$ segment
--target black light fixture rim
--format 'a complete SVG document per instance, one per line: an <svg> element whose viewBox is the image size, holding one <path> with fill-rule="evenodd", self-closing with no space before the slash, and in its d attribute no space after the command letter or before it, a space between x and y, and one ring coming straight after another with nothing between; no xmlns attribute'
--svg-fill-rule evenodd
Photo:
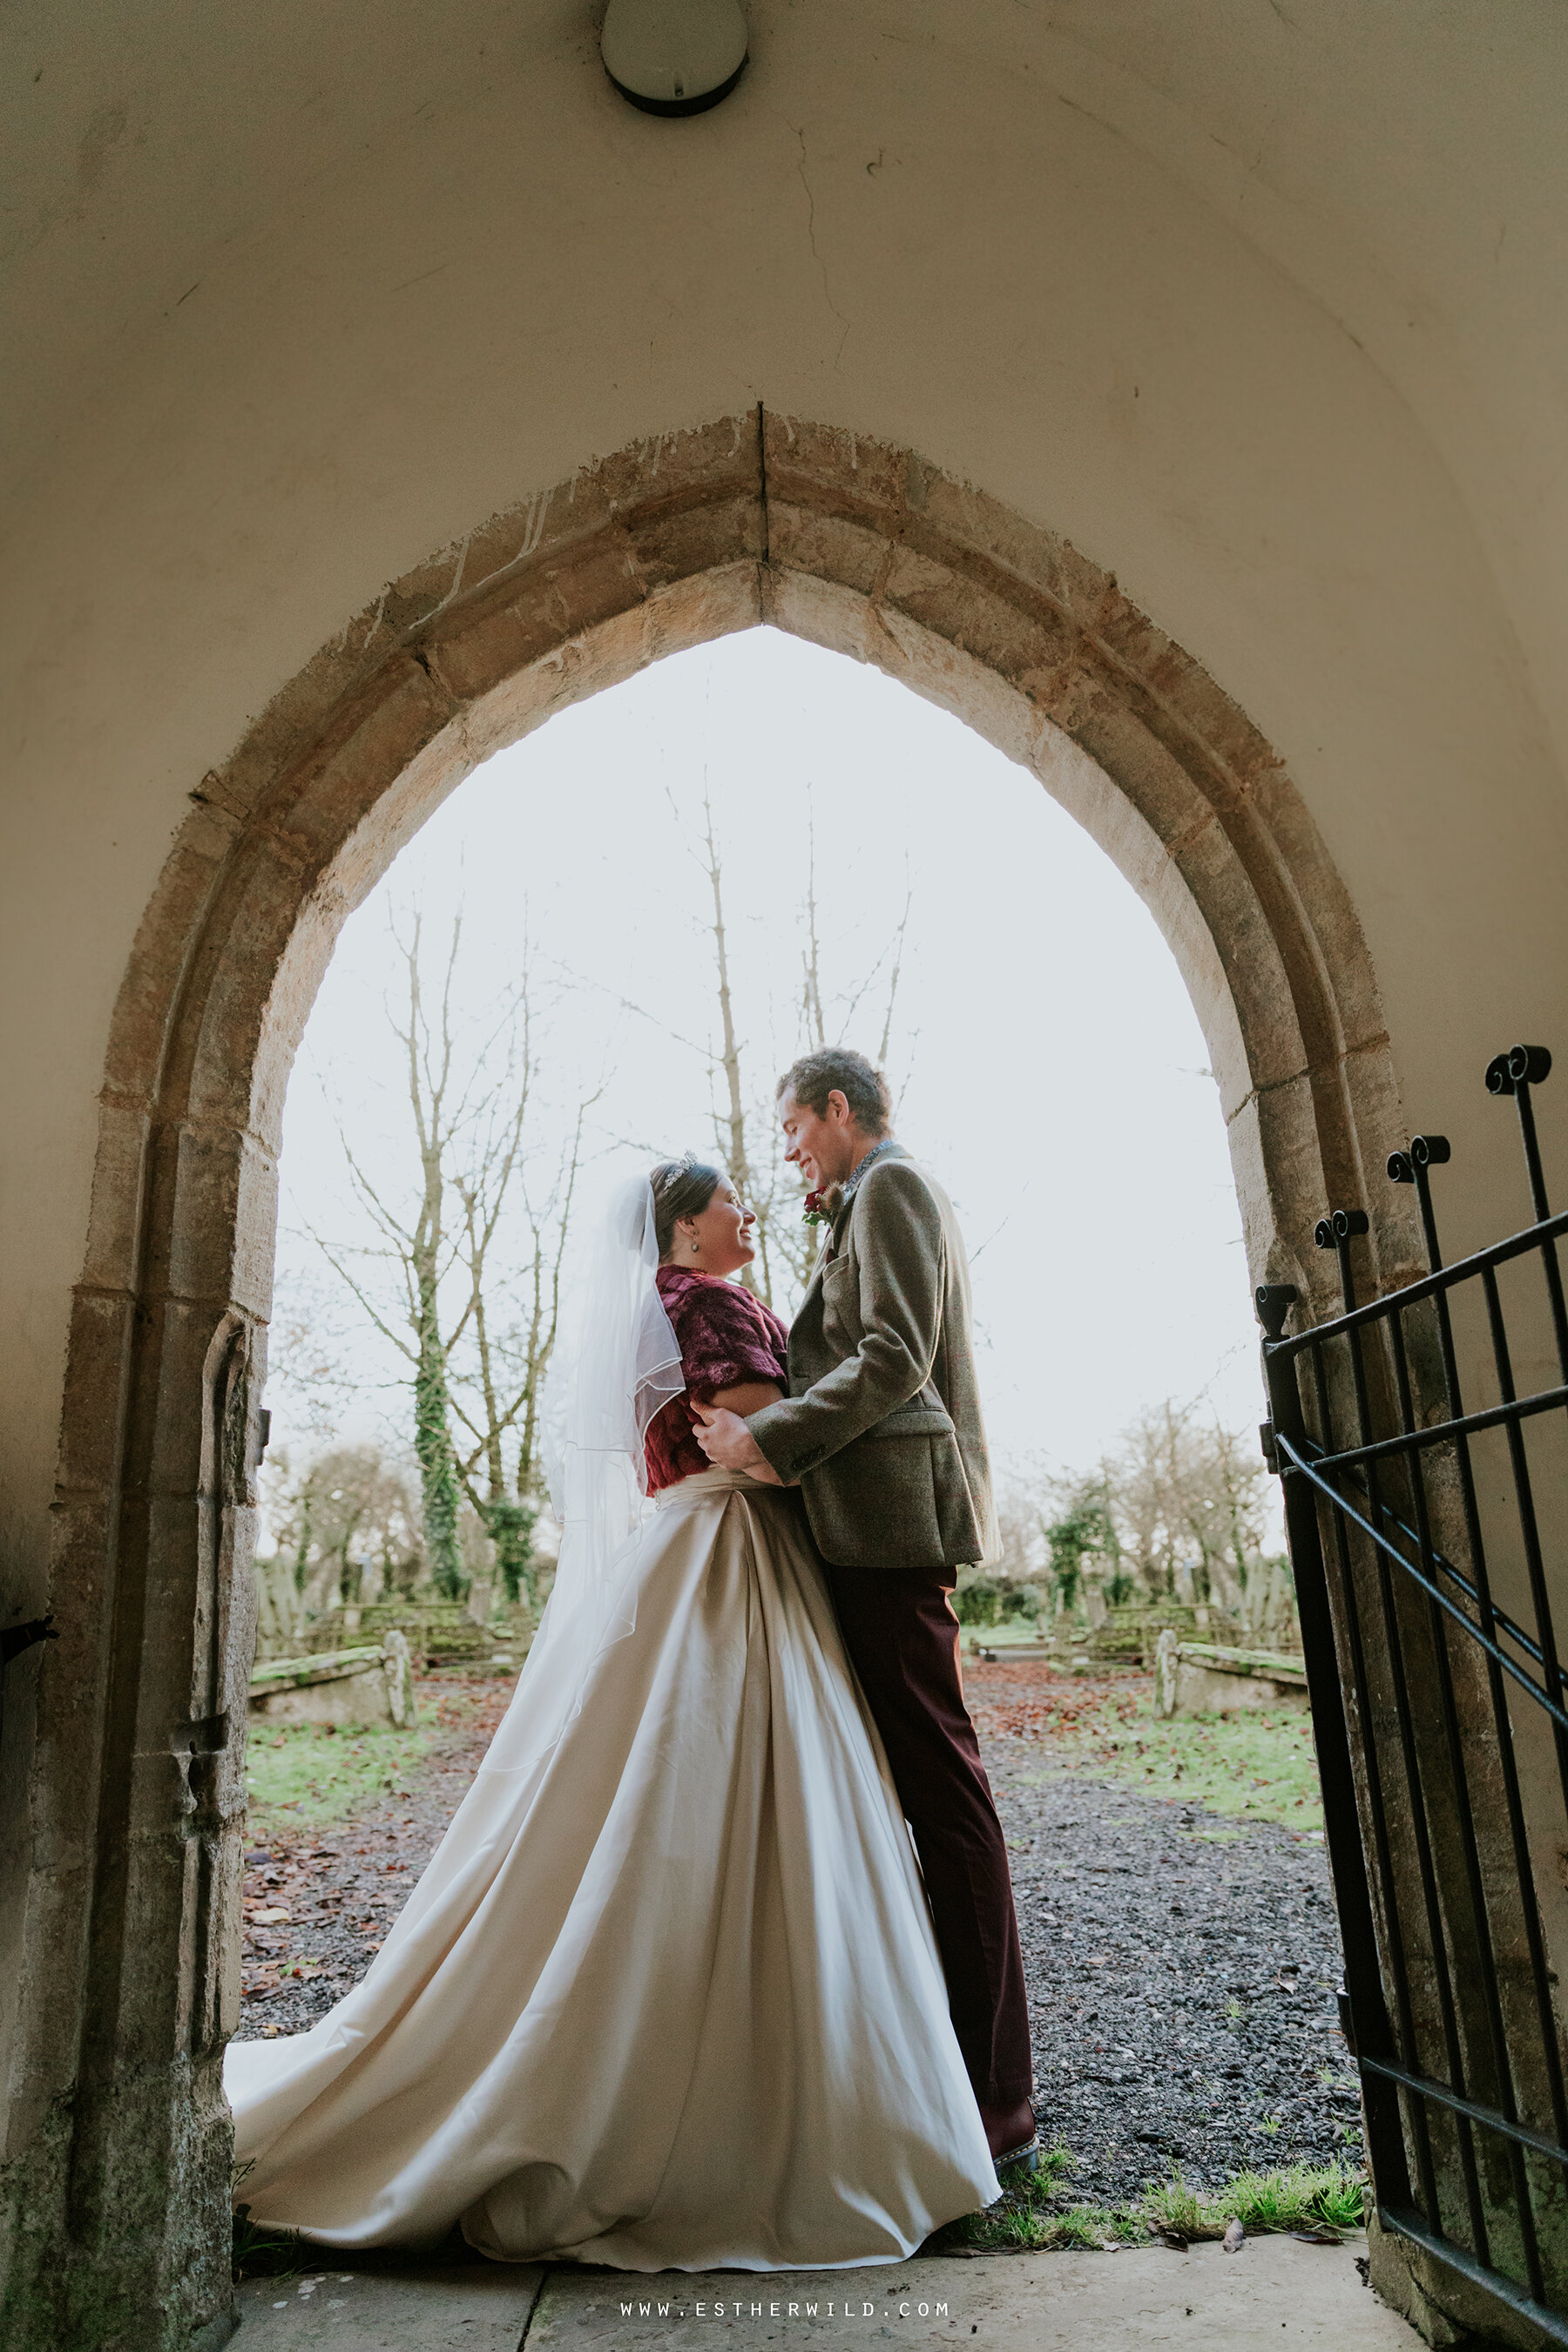
<svg viewBox="0 0 1568 2352"><path fill-rule="evenodd" d="M695 115L716 106L734 89L749 60L749 48L731 74L721 83L700 94L680 99L662 100L642 94L620 81L605 66L606 75L618 93L638 110L654 116L671 118Z"/></svg>

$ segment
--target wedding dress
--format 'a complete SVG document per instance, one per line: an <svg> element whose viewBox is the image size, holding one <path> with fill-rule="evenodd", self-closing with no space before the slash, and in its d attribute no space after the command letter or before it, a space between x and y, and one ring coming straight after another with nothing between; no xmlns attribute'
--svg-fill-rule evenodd
<svg viewBox="0 0 1568 2352"><path fill-rule="evenodd" d="M616 1553L614 1578L579 1584L576 1636L552 1600L502 1725L448 1831L364 1979L308 2033L230 2044L225 2075L252 2219L337 2248L433 2244L458 2223L470 2245L497 2260L582 2260L631 2271L847 2266L903 2259L935 2228L999 2195L984 2128L951 2024L940 1961L909 1833L822 1582L797 1495L711 1468L665 1490Z"/></svg>

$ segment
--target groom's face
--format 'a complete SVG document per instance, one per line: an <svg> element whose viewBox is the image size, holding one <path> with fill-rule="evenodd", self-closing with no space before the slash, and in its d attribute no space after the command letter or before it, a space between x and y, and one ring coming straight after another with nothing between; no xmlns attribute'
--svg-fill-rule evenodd
<svg viewBox="0 0 1568 2352"><path fill-rule="evenodd" d="M836 1090L828 1095L824 1112L797 1102L792 1092L784 1094L778 1108L786 1143L785 1160L799 1168L809 1190L819 1191L845 1181L855 1162L859 1137L845 1097Z"/></svg>

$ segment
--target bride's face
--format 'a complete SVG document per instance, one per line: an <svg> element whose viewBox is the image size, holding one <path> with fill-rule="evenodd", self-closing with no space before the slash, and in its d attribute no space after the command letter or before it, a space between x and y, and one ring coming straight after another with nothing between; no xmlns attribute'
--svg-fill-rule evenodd
<svg viewBox="0 0 1568 2352"><path fill-rule="evenodd" d="M694 1217L678 1221L674 1265L720 1276L733 1273L752 1261L756 1254L752 1238L755 1214L746 1207L731 1183L721 1181L705 1209Z"/></svg>

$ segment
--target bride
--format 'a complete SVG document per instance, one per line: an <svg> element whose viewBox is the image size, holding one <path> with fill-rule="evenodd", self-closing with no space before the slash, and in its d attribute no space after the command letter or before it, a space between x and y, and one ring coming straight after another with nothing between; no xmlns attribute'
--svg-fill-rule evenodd
<svg viewBox="0 0 1568 2352"><path fill-rule="evenodd" d="M689 1160L661 1164L615 1201L584 1288L581 1329L551 1385L552 1492L564 1531L556 1583L508 1712L468 1792L368 1975L316 2027L299 2036L230 2044L225 2077L252 2218L331 2247L435 2244L458 2223L472 2247L500 2261L584 2261L631 2271L820 2268L900 2261L937 2227L1001 2193L956 2039L916 1861L879 1744L846 1659L796 1493L708 1465L694 1439L690 1398L752 1413L784 1392L784 1327L731 1277L753 1257L753 1217L718 1171Z"/></svg>

